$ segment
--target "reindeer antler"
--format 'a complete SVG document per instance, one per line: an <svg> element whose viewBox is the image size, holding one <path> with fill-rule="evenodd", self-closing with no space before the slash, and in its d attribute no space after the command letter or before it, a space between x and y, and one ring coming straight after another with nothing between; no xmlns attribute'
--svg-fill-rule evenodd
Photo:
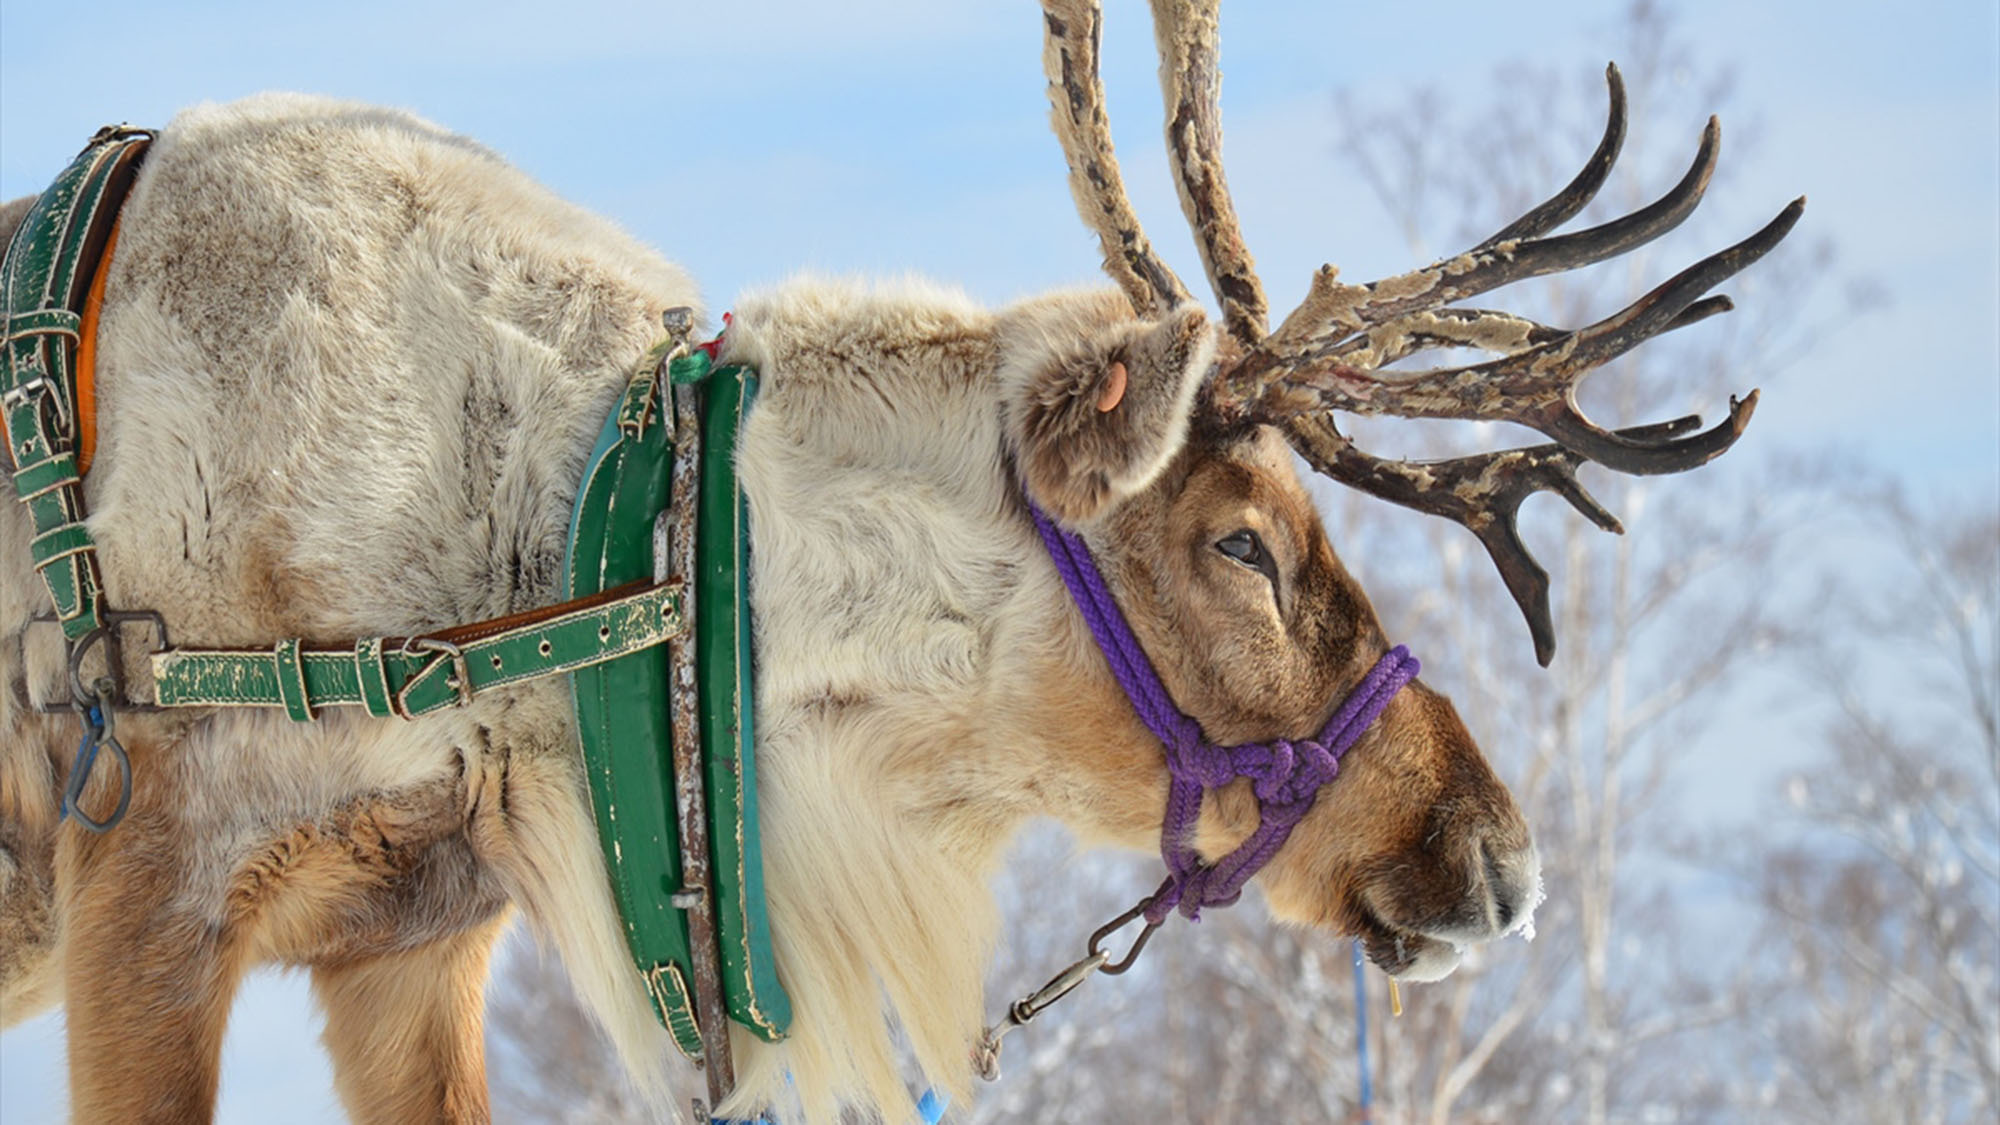
<svg viewBox="0 0 2000 1125"><path fill-rule="evenodd" d="M1222 174L1216 0L1152 0L1167 111L1167 138L1181 198L1236 349L1206 384L1202 409L1216 425L1271 424L1320 473L1391 501L1458 521L1484 544L1528 621L1540 663L1549 664L1555 648L1546 575L1520 539L1515 521L1521 502L1537 491L1553 491L1606 531L1622 532L1619 522L1579 484L1575 468L1586 460L1632 475L1681 472L1705 463L1731 447L1749 422L1758 394L1732 398L1727 419L1703 432L1695 418L1608 431L1583 415L1574 397L1588 372L1655 336L1729 310L1729 299L1703 294L1770 251L1804 211L1801 197L1750 238L1696 263L1618 313L1577 330L1558 329L1502 312L1451 304L1521 280L1567 271L1626 253L1677 227L1698 205L1715 167L1720 125L1711 117L1689 170L1671 190L1647 207L1587 230L1549 235L1587 206L1609 174L1625 135L1625 91L1616 66L1607 67L1610 106L1604 135L1582 170L1562 191L1470 250L1415 271L1362 285L1344 284L1330 264L1316 274L1305 301L1272 333L1266 330L1266 304ZM1111 147L1096 64L1102 17L1094 0L1045 0L1051 97L1080 212L1103 241L1107 266L1142 315L1155 315L1192 298L1147 242L1124 194ZM1537 428L1555 443L1427 462L1378 459L1356 448L1334 423L1333 412L1509 422ZM1474 348L1501 356L1488 362L1422 371L1383 373L1380 368L1414 353L1438 348Z"/></svg>
<svg viewBox="0 0 2000 1125"><path fill-rule="evenodd" d="M1082 218L1099 236L1106 271L1124 289L1135 310L1142 316L1156 316L1193 299L1174 272L1154 253L1127 198L1111 142L1099 66L1102 23L1101 9L1095 1L1049 0L1044 4L1046 36L1044 66L1051 83L1052 121L1068 162L1072 193Z"/></svg>

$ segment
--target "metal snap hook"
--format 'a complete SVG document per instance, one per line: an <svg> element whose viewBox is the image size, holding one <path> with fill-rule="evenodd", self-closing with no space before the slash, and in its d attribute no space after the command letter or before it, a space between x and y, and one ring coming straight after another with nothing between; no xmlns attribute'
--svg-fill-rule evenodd
<svg viewBox="0 0 2000 1125"><path fill-rule="evenodd" d="M106 701L117 689L110 677L101 677L91 685L76 685L90 698L88 703L79 700L79 707L86 729L63 793L61 812L63 818L74 817L86 830L101 834L116 826L126 816L132 796L133 776L129 755L113 734L114 714ZM82 809L80 802L101 749L109 752L120 773L119 796L115 809L103 820L95 819Z"/></svg>
<svg viewBox="0 0 2000 1125"><path fill-rule="evenodd" d="M1005 1019L985 1029L973 1050L973 1069L984 1081L998 1080L1002 1040L1011 1031L1026 1024L1074 990L1098 971L1114 976L1129 970L1160 923L1147 920L1135 942L1120 961L1113 964L1103 946L1108 938L1145 913L1172 884L1171 876L1160 888L1096 930L1090 937L1086 957L1069 965L1040 988L1010 1004Z"/></svg>

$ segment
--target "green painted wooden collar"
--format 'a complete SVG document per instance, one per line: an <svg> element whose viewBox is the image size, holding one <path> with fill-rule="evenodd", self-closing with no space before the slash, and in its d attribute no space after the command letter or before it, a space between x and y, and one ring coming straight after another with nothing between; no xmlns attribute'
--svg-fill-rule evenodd
<svg viewBox="0 0 2000 1125"><path fill-rule="evenodd" d="M657 403L665 344L638 366L591 455L573 512L563 605L548 611L406 639L371 637L338 647L308 647L295 638L266 649L169 649L154 655L155 700L162 707L283 707L294 720L310 721L327 706L359 706L374 716L412 719L471 701L487 690L553 674L571 673L579 734L600 842L631 954L660 1019L682 1051L697 1057L704 1046L694 1007L684 893L712 895L724 999L730 1018L767 1040L782 1039L790 1021L790 1001L777 977L763 890L756 806L747 515L734 470L735 435L756 391L755 374L735 365L715 369L700 349L672 359L672 382L705 385L704 441L697 515L697 595L704 626L696 638L702 720L700 733L713 889L684 886L673 790L664 642L681 635L687 615L682 583L655 580L653 524L669 500L670 429Z"/></svg>
<svg viewBox="0 0 2000 1125"><path fill-rule="evenodd" d="M719 983L728 1017L767 1041L782 1039L790 1022L790 1001L777 977L763 887L756 792L747 512L735 472L736 437L758 384L748 367L713 365L706 351L694 348L668 358L669 381L682 387L699 386L702 397L698 496L671 497L669 424L619 429L608 423L589 464L572 523L567 592L573 595L656 574L654 518L671 501L696 504L694 604L700 755L711 888L686 881L673 771L668 654L657 647L580 671L573 676L579 733L600 842L632 959L649 991L657 1015L684 1054L701 1056L705 1041L696 1016L688 908L692 896L707 896L719 953Z"/></svg>
<svg viewBox="0 0 2000 1125"><path fill-rule="evenodd" d="M282 706L293 719L310 722L324 706L360 706L372 715L414 718L471 701L490 688L570 672L594 819L629 950L662 1023L684 1053L700 1056L704 1041L695 1013L685 894L709 895L715 922L723 997L729 1017L768 1041L782 1039L790 1021L790 1001L777 977L763 889L756 802L747 514L734 471L735 436L755 394L755 374L739 366L714 367L701 349L671 357L671 382L700 385L705 399L697 517L696 656L711 889L684 884L673 787L665 642L681 635L688 615L681 582L655 581L654 522L670 501L668 412L655 402L668 346L662 344L639 365L592 452L573 512L563 605L525 621L506 619L409 639L371 637L340 647L307 647L295 638L255 650L167 650L154 655L155 698L160 706Z"/></svg>

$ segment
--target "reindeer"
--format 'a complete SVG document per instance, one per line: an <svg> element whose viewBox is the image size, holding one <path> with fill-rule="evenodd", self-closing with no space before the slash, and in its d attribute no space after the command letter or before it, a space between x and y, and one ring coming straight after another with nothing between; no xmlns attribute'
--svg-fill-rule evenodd
<svg viewBox="0 0 2000 1125"><path fill-rule="evenodd" d="M1801 206L1603 321L1572 332L1457 303L1503 285L1612 257L1671 230L1700 200L1717 155L1713 122L1686 177L1654 205L1595 228L1554 236L1606 178L1623 136L1623 95L1614 69L1606 136L1574 183L1478 247L1399 277L1353 286L1327 267L1275 331L1221 175L1215 3L1154 0L1173 171L1223 315L1213 324L1142 233L1119 180L1097 75L1101 17L1093 0L1045 0L1046 73L1072 188L1117 289L1055 293L989 311L944 288L802 279L739 300L720 358L755 366L765 388L740 437L739 471L754 525L758 749L770 910L795 1022L782 1044L734 1037L739 1082L724 1112L778 1109L829 1122L847 1105L898 1119L910 1112L887 1009L929 1082L964 1097L983 1015L982 971L999 925L986 884L1024 820L1053 816L1086 842L1155 847L1173 782L1166 753L1125 696L1046 552L1035 518L1080 538L1171 700L1215 746L1309 738L1390 648L1390 636L1335 552L1292 463L1464 525L1490 550L1548 662L1547 580L1514 533L1521 499L1547 489L1616 531L1575 477L1584 460L1635 474L1683 471L1726 451L1749 421L1754 393L1705 433L1689 420L1609 432L1578 412L1573 391L1585 372L1647 339L1727 308L1705 292L1782 239ZM124 210L96 342L99 450L85 487L111 601L159 609L181 644L233 646L425 632L555 602L565 520L593 435L670 307L700 305L685 273L463 139L410 116L318 98L269 96L181 113L157 139ZM342 1103L359 1122L486 1120L480 1000L490 946L515 907L556 951L641 1087L662 1098L664 1041L625 953L595 842L566 694L553 680L500 689L416 722L329 710L313 724L237 708L120 716L134 776L129 816L103 836L56 822L56 797L75 757L75 722L35 708L66 698L60 655L28 619L47 604L29 563L27 520L12 504L0 518L0 669L0 996L10 1022L57 1002L67 1009L73 1112L79 1120L200 1121L212 1115L221 1032L243 971L264 962L309 968ZM1448 700L1418 680L1394 694L1256 877L1275 915L1360 940L1385 972L1420 981L1450 973L1462 948L1524 922L1540 893L1530 831ZM1335 412L1519 421L1554 443L1418 464L1370 457L1336 429ZM1250 782L1197 789L1184 844L1212 863L1258 832L1264 814ZM1487 349L1490 362L1403 374L1384 366L1440 346ZM109 801L112 782L96 777L85 803Z"/></svg>

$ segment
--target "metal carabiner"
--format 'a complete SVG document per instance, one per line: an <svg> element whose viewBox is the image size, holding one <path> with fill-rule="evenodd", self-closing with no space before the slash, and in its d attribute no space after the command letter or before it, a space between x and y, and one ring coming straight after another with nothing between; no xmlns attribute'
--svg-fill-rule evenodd
<svg viewBox="0 0 2000 1125"><path fill-rule="evenodd" d="M133 777L129 755L116 738L113 730L114 714L105 699L116 690L113 680L106 676L83 690L85 698L77 702L86 728L63 792L60 818L74 817L78 823L93 833L103 834L120 823L128 811L132 795ZM81 808L81 798L95 765L100 750L108 750L120 771L119 796L115 809L103 821L93 818Z"/></svg>

